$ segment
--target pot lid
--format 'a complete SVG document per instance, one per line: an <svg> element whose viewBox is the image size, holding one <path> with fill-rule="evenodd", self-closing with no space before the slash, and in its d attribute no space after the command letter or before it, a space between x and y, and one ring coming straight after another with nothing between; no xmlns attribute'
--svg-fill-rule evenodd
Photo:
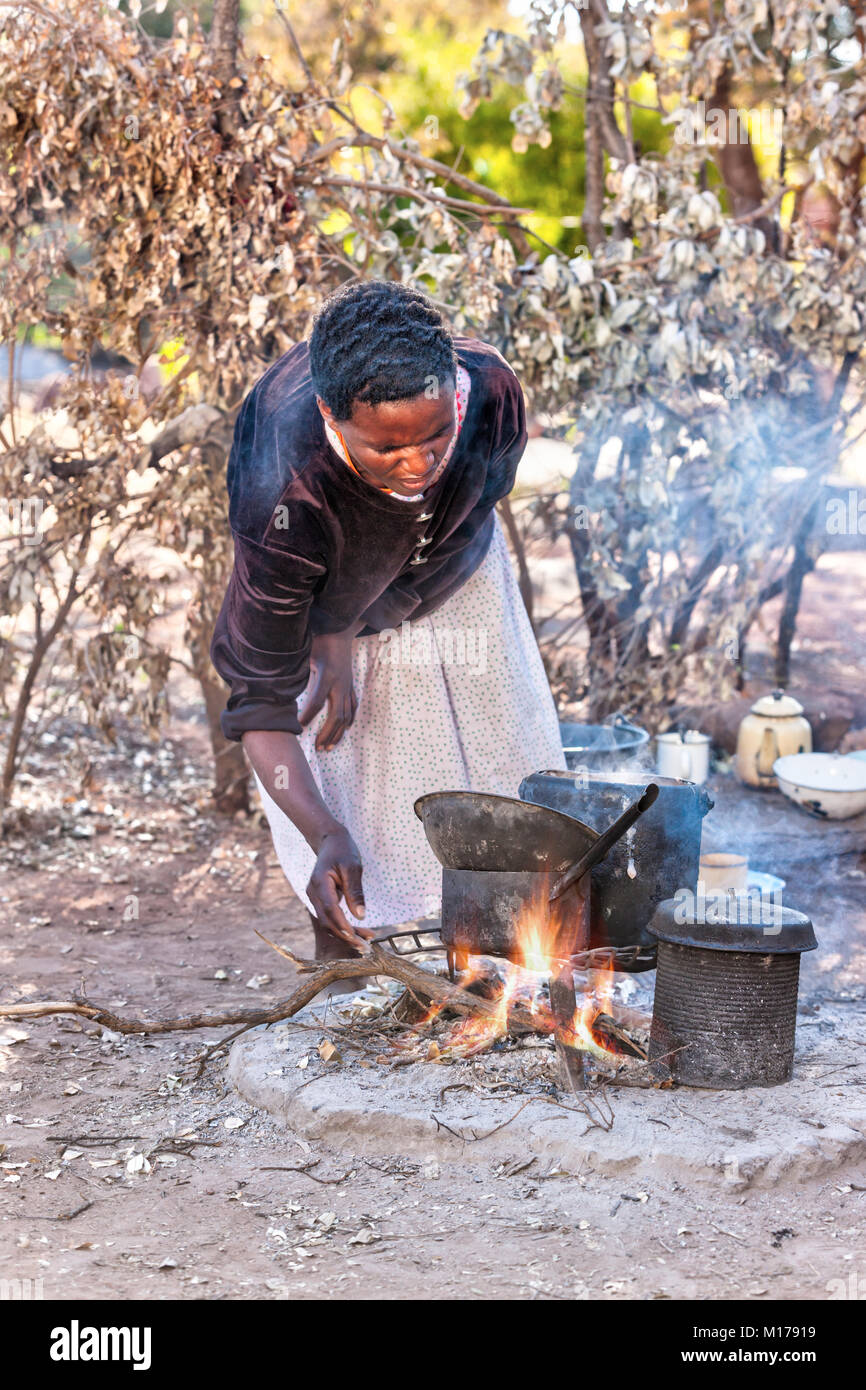
<svg viewBox="0 0 866 1390"><path fill-rule="evenodd" d="M810 918L801 913L782 906L758 892L706 894L705 898L683 892L678 897L660 902L647 929L660 941L712 950L746 952L764 955L797 953L814 949L818 945Z"/></svg>
<svg viewBox="0 0 866 1390"><path fill-rule="evenodd" d="M751 712L762 716L777 717L788 717L802 715L805 709L793 696L786 694L782 689L776 689L770 694L760 697L751 708Z"/></svg>

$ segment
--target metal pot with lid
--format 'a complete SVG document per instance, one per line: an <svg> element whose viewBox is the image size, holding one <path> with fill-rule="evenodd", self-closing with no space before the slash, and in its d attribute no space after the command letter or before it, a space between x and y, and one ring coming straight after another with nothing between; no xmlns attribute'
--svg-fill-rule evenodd
<svg viewBox="0 0 866 1390"><path fill-rule="evenodd" d="M787 1083L793 1070L800 955L818 946L810 919L800 912L746 896L733 894L694 899L687 893L661 903L649 928L659 941L658 966L649 1049L650 1068L656 1079L705 1088L734 1090Z"/></svg>
<svg viewBox="0 0 866 1390"><path fill-rule="evenodd" d="M780 689L757 700L739 726L735 762L736 773L742 782L755 787L774 788L778 784L772 767L778 758L798 753L812 751L812 732L800 702Z"/></svg>
<svg viewBox="0 0 866 1390"><path fill-rule="evenodd" d="M643 948L632 966L622 967L633 970L652 968L655 939L647 929L658 904L680 888L697 891L702 823L714 802L704 789L692 783L638 771L611 773L549 770L533 773L520 784L519 795L525 801L572 817L599 832L652 781L660 789L656 800L628 834L618 841L592 871L591 925L590 948Z"/></svg>

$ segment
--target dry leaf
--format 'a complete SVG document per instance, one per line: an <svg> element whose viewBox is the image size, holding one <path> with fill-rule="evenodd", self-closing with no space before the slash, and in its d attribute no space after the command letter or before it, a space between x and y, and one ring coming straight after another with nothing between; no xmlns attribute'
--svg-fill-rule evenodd
<svg viewBox="0 0 866 1390"><path fill-rule="evenodd" d="M364 1245L372 1243L378 1239L377 1233L370 1227L364 1227L349 1239L348 1245Z"/></svg>
<svg viewBox="0 0 866 1390"><path fill-rule="evenodd" d="M16 1043L28 1040L30 1036L28 1032L19 1028L11 1027L4 1030L0 1035L0 1046L14 1045Z"/></svg>

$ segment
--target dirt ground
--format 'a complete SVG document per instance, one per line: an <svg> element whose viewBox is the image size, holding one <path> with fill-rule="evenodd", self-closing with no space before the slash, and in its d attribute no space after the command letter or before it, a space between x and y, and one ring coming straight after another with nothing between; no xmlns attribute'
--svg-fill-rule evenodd
<svg viewBox="0 0 866 1390"><path fill-rule="evenodd" d="M58 1017L16 1025L0 1020L0 1281L35 1279L45 1298L253 1299L825 1299L866 1296L866 1138L860 1162L796 1187L628 1180L595 1169L539 1174L474 1153L464 1161L314 1148L241 1100L225 1081L225 1056L209 1061L198 1080L193 1060L219 1032L124 1038L82 1021ZM90 998L129 1015L168 1017L192 1010L266 1005L290 992L294 970L259 941L255 929L303 954L310 948L305 915L286 887L261 820L225 821L208 814L206 736L194 701L181 689L165 739L158 747L128 739L112 751L76 735L91 763L83 785L57 790L51 780L60 744L43 743L22 791L37 806L31 826L0 843L0 1000L63 999L84 986ZM801 995L801 1023L816 1020L827 997L863 1009L863 911L850 911L850 936L836 923L834 972L810 974ZM818 610L836 611L843 578L837 563L806 583L807 634L826 630ZM861 604L846 605L843 664L866 665L866 620ZM851 855L824 869L846 879L849 908L862 888L866 857ZM844 1110L846 1087L866 1085L866 1056L853 1056L850 1068L834 1081ZM788 873L791 903L797 902L797 875ZM37 808L63 802L63 815ZM814 868L803 866L803 892Z"/></svg>

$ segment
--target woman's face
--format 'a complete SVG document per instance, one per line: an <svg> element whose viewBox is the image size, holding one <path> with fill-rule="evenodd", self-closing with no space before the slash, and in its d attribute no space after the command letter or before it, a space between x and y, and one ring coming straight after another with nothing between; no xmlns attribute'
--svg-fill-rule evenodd
<svg viewBox="0 0 866 1390"><path fill-rule="evenodd" d="M349 420L336 420L321 397L317 397L318 407L324 419L341 434L352 461L361 475L376 486L387 488L403 496L411 496L424 491L432 480L445 453L455 428L455 384L452 377L433 400L423 395L404 401L384 402L374 406L355 400Z"/></svg>

